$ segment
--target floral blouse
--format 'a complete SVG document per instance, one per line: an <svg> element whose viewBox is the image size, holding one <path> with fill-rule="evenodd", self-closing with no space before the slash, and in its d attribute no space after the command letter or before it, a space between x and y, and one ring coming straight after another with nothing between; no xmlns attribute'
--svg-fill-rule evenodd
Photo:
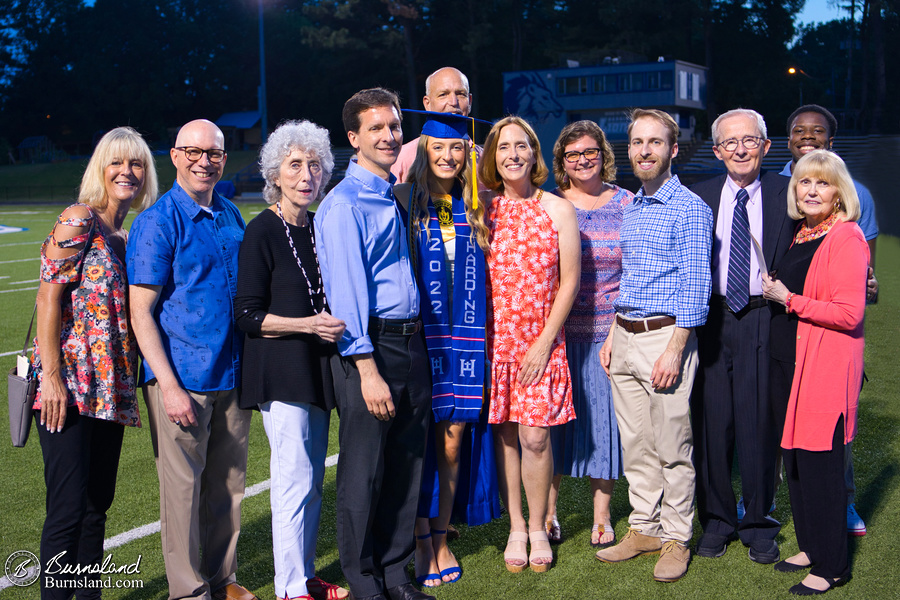
<svg viewBox="0 0 900 600"><path fill-rule="evenodd" d="M123 425L141 426L136 395L137 343L128 323L126 268L110 247L97 216L93 214L88 219L58 217L57 226L90 227L90 232L59 242L54 237L56 226L42 245L40 281L69 285L62 298L60 342L61 354L60 372L69 392L69 406L77 406L80 415L118 422ZM47 245L68 248L85 242L85 247L71 257L53 260L46 255ZM34 364L38 375L38 388L33 409L40 409L42 376L40 348L35 338Z"/></svg>

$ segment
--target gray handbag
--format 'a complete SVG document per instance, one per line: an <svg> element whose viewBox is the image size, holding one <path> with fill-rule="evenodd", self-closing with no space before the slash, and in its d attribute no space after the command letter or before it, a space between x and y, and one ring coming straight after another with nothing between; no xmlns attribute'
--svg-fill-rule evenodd
<svg viewBox="0 0 900 600"><path fill-rule="evenodd" d="M12 368L8 374L8 399L10 432L13 446L19 448L24 447L28 439L31 428L32 414L32 407L35 399L37 380L33 367L29 364L28 371L25 377L18 376L17 367ZM20 357L25 357L30 338L36 312L35 306L22 352L17 358L17 362Z"/></svg>

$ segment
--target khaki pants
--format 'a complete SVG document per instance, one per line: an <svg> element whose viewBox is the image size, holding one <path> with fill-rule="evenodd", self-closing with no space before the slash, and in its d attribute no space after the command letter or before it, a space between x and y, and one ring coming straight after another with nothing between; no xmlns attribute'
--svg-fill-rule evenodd
<svg viewBox="0 0 900 600"><path fill-rule="evenodd" d="M187 427L172 424L166 413L161 390L155 379L142 388L147 406L160 487L160 512L162 545L170 599L193 598L209 598L212 591L234 581L237 566L236 547L240 529L240 504L244 493L251 412L239 409L239 391L189 392L193 399L199 426Z"/></svg>
<svg viewBox="0 0 900 600"><path fill-rule="evenodd" d="M629 483L629 498L633 511L629 518L630 525L646 535L688 544L692 536L693 505L695 488L695 473L692 460L693 440L690 419L689 399L697 367L697 341L695 333L691 333L683 353L681 375L675 385L661 392L655 391L650 382L651 369L673 336L674 325L643 333L631 333L615 324L610 370L612 392L622 445L624 473Z"/></svg>

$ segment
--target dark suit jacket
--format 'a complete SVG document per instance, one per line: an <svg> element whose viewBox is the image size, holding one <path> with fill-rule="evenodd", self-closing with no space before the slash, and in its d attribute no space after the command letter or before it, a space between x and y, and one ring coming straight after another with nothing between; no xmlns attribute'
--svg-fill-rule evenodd
<svg viewBox="0 0 900 600"><path fill-rule="evenodd" d="M787 190L790 179L773 172L762 171L760 179L763 211L763 238L761 242L767 266L771 269L780 261L791 244L796 224L787 214ZM722 189L725 184L727 173L693 185L690 189L704 200L713 211L714 227L718 227L718 214Z"/></svg>

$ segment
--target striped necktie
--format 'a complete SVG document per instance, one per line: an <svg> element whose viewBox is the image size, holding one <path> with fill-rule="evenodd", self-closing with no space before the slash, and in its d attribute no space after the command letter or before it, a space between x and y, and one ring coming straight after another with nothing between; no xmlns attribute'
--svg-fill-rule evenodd
<svg viewBox="0 0 900 600"><path fill-rule="evenodd" d="M749 221L746 204L749 199L748 192L742 188L737 193L732 224L728 274L726 294L726 302L733 312L737 313L745 307L749 300L750 260L750 234Z"/></svg>

